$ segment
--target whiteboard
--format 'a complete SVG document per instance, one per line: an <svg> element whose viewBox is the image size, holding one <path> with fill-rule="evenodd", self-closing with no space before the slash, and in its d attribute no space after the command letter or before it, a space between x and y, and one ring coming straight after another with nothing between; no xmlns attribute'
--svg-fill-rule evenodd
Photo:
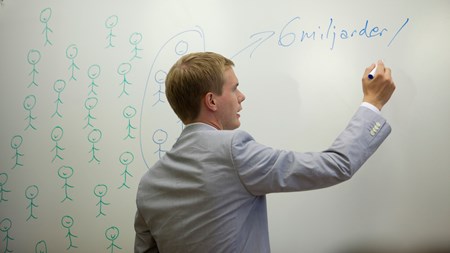
<svg viewBox="0 0 450 253"><path fill-rule="evenodd" d="M351 180L327 189L305 192L268 195L269 228L272 252L330 252L357 244L371 244L415 247L447 240L450 236L450 160L448 155L450 140L450 92L448 75L450 63L450 1L313 1L191 1L43 1L3 0L0 9L0 82L2 86L0 114L1 120L0 149L0 252L133 252L135 196L140 177L175 142L183 127L168 105L164 93L164 78L169 68L181 55L196 51L215 51L233 59L242 92L246 95L241 114L241 128L252 134L258 142L278 148L302 151L325 150L344 127L362 100L361 79L365 67L381 58L392 69L397 88L391 100L382 112L393 127L392 133L375 154Z"/></svg>

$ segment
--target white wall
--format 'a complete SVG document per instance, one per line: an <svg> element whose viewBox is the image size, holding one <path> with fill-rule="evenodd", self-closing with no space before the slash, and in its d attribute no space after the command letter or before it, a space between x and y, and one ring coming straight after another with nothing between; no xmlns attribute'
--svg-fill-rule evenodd
<svg viewBox="0 0 450 253"><path fill-rule="evenodd" d="M274 194L269 196L269 217L272 252L327 252L365 241L413 245L423 244L450 237L450 177L449 160L450 92L448 75L450 63L450 1L313 1L200 1L17 1L5 0L0 8L0 82L1 86L0 183L0 251L31 252L132 252L134 238L133 221L135 209L134 200L139 178L174 142L183 127L170 109L163 93L165 73L179 56L192 51L215 51L234 59L241 90L248 96L243 105L241 128L251 133L259 142L279 148L303 151L319 151L325 149L343 128L361 101L361 77L365 67L381 58L392 69L397 91L382 112L394 128L391 136L352 180L332 188L302 193Z"/></svg>

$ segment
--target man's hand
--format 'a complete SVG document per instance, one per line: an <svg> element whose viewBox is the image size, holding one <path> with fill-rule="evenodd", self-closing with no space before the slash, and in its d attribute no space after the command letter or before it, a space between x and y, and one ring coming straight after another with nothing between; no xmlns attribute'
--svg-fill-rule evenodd
<svg viewBox="0 0 450 253"><path fill-rule="evenodd" d="M363 93L364 95L363 102L367 102L377 107L380 111L384 105L388 102L395 89L395 85L392 79L391 74L391 69L386 67L383 62L384 61L378 60L377 65L373 64L366 68L362 80ZM368 75L375 66L378 66L373 79L369 79Z"/></svg>

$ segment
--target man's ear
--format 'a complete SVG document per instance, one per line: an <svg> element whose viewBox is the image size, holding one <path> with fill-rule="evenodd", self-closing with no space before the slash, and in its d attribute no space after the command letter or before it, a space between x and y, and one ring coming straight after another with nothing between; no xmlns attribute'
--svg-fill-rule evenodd
<svg viewBox="0 0 450 253"><path fill-rule="evenodd" d="M204 97L204 101L206 108L207 108L212 111L216 111L217 110L216 95L214 93L210 92L208 92Z"/></svg>

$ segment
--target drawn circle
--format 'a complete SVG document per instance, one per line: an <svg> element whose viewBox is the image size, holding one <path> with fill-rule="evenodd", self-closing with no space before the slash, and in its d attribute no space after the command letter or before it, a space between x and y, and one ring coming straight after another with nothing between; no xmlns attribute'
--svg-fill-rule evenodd
<svg viewBox="0 0 450 253"><path fill-rule="evenodd" d="M122 153L119 159L119 160L123 165L127 165L131 164L134 160L134 156L131 152L125 151L127 152Z"/></svg>
<svg viewBox="0 0 450 253"><path fill-rule="evenodd" d="M0 186L3 186L8 180L8 175L5 173L0 173Z"/></svg>
<svg viewBox="0 0 450 253"><path fill-rule="evenodd" d="M58 93L62 92L65 88L66 86L66 82L64 80L60 79L59 79L55 81L53 87L54 91Z"/></svg>
<svg viewBox="0 0 450 253"><path fill-rule="evenodd" d="M113 226L109 228L105 231L105 236L108 240L113 241L119 237L119 229L117 227Z"/></svg>
<svg viewBox="0 0 450 253"><path fill-rule="evenodd" d="M112 28L116 26L118 22L118 16L114 15L113 15L109 17L108 17L105 22L105 27L108 28Z"/></svg>
<svg viewBox="0 0 450 253"><path fill-rule="evenodd" d="M26 188L25 193L26 198L31 200L32 199L36 198L38 196L39 192L39 190L37 186L35 185L31 185Z"/></svg>
<svg viewBox="0 0 450 253"><path fill-rule="evenodd" d="M64 132L62 128L63 127L57 126L55 127L54 127L51 133L51 138L53 141L57 141L61 140L62 137Z"/></svg>
<svg viewBox="0 0 450 253"><path fill-rule="evenodd" d="M126 118L131 118L135 116L136 114L136 110L135 108L131 106L128 106L124 108L123 112L123 116Z"/></svg>
<svg viewBox="0 0 450 253"><path fill-rule="evenodd" d="M40 21L44 23L47 23L50 19L52 15L52 11L51 8L46 8L42 10L40 14Z"/></svg>
<svg viewBox="0 0 450 253"><path fill-rule="evenodd" d="M43 240L42 240L38 242L35 247L35 252L43 253L47 253L47 246L45 241Z"/></svg>
<svg viewBox="0 0 450 253"><path fill-rule="evenodd" d="M97 143L102 137L102 132L98 129L94 129L89 133L88 138L89 142L93 143Z"/></svg>
<svg viewBox="0 0 450 253"><path fill-rule="evenodd" d="M161 144L167 141L168 136L167 132L161 129L159 129L155 131L152 138L153 138L153 141L157 144Z"/></svg>
<svg viewBox="0 0 450 253"><path fill-rule="evenodd" d="M62 217L61 222L62 226L65 228L69 228L73 226L74 222L73 218L71 216L67 215L66 215Z"/></svg>
<svg viewBox="0 0 450 253"><path fill-rule="evenodd" d="M103 184L100 184L96 185L94 189L94 193L97 197L101 197L105 196L108 190L107 186Z"/></svg>
<svg viewBox="0 0 450 253"><path fill-rule="evenodd" d="M8 218L4 218L0 223L0 231L5 232L7 232L11 227L12 223L10 219Z"/></svg>
<svg viewBox="0 0 450 253"><path fill-rule="evenodd" d="M187 41L182 40L178 42L175 47L175 53L180 56L185 54L187 53L189 49L189 45Z"/></svg>
<svg viewBox="0 0 450 253"><path fill-rule="evenodd" d="M136 45L140 43L142 40L142 34L137 32L134 32L134 33L130 35L129 41L132 45Z"/></svg>
<svg viewBox="0 0 450 253"><path fill-rule="evenodd" d="M163 70L158 70L155 74L154 78L155 80L158 84L164 84L165 82L165 81L167 74L168 73Z"/></svg>
<svg viewBox="0 0 450 253"><path fill-rule="evenodd" d="M36 97L33 95L29 95L25 97L23 105L26 110L30 110L33 109L36 104Z"/></svg>
<svg viewBox="0 0 450 253"><path fill-rule="evenodd" d="M72 59L74 59L78 54L78 49L76 45L74 44L72 44L68 46L66 50L66 54L67 58Z"/></svg>
<svg viewBox="0 0 450 253"><path fill-rule="evenodd" d="M22 136L18 135L15 135L11 140L11 147L14 149L16 149L20 147L23 141L23 140Z"/></svg>
<svg viewBox="0 0 450 253"><path fill-rule="evenodd" d="M72 176L74 172L72 167L68 166L62 166L58 169L58 173L59 177L64 178L62 179L67 179L71 177Z"/></svg>
<svg viewBox="0 0 450 253"><path fill-rule="evenodd" d="M27 58L29 63L33 65L37 64L40 60L41 59L41 55L40 51L33 49L31 49L28 54Z"/></svg>
<svg viewBox="0 0 450 253"><path fill-rule="evenodd" d="M129 63L124 63L120 64L117 70L117 72L118 74L123 75L127 74L131 69L131 64Z"/></svg>
<svg viewBox="0 0 450 253"><path fill-rule="evenodd" d="M88 69L88 74L89 78L94 79L95 79L100 75L101 71L101 69L99 65L98 64L95 64L91 65Z"/></svg>
<svg viewBox="0 0 450 253"><path fill-rule="evenodd" d="M90 97L85 100L85 107L87 110L91 110L96 107L96 106L98 103L98 99L95 97Z"/></svg>

